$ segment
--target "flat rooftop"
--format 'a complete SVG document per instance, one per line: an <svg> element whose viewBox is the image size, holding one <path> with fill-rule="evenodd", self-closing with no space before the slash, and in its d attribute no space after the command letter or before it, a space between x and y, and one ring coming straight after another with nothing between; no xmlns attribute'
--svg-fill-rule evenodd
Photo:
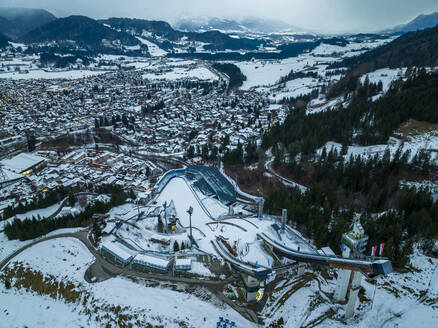
<svg viewBox="0 0 438 328"><path fill-rule="evenodd" d="M15 173L21 173L28 170L46 160L44 158L30 153L22 153L17 155L10 159L6 159L1 161L0 162L4 167L4 168L9 170Z"/></svg>

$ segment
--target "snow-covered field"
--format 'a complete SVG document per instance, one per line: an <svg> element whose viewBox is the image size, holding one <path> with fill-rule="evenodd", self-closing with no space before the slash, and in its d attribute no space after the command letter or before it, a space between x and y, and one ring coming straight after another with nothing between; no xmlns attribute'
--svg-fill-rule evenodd
<svg viewBox="0 0 438 328"><path fill-rule="evenodd" d="M344 47L326 44L323 43L310 52L302 54L298 56L281 60L254 60L246 62L234 62L240 69L247 78L243 83L242 90L252 90L257 91L263 94L272 101L276 102L280 101L284 98L290 98L309 94L314 90L333 83L337 81L341 78L340 74L335 75L327 74L327 70L328 64L339 61L345 58L358 55L369 49L379 46L391 41L391 39L351 43ZM310 104L309 109L309 113L315 113L320 111L324 111L337 105L342 101L336 100L330 102L322 98L319 104ZM310 77L294 79L283 84L279 84L280 78L289 74L293 70L295 73L300 72L304 73L309 72L313 72L318 74L318 78L310 78ZM376 73L370 77L370 80L377 76L384 79L384 83L386 88L398 72L389 72L387 77L385 69L384 71Z"/></svg>
<svg viewBox="0 0 438 328"><path fill-rule="evenodd" d="M4 232L0 232L0 261L10 255L17 250L33 242L42 238L59 234L68 233L73 233L78 231L83 228L67 228L65 229L59 229L45 235L41 237L31 240L24 241L14 240L8 240L8 239Z"/></svg>
<svg viewBox="0 0 438 328"><path fill-rule="evenodd" d="M174 67L171 71L162 73L160 72L154 72L143 74L144 79L154 80L159 79L174 80L190 78L190 79L207 80L217 80L218 78L217 76L205 67L188 68L178 67Z"/></svg>
<svg viewBox="0 0 438 328"><path fill-rule="evenodd" d="M26 79L80 79L103 74L107 73L104 71L79 70L59 71L47 72L43 70L31 70L27 73L21 74L17 72L0 73L0 78L6 78L15 80Z"/></svg>
<svg viewBox="0 0 438 328"><path fill-rule="evenodd" d="M438 149L438 137L436 133L426 133L416 136L409 136L405 141L392 137L390 137L387 144L367 146L349 146L344 159L348 159L351 155L356 156L360 155L366 158L372 157L377 154L382 155L388 149L392 156L402 145L402 152L410 151L410 159L412 160L415 155L421 150L426 150L430 151L432 161L438 161L438 153L436 152ZM342 149L342 145L335 142L328 142L325 146L317 150L317 154L321 154L323 148L325 147L327 151L335 148L340 153Z"/></svg>
<svg viewBox="0 0 438 328"><path fill-rule="evenodd" d="M275 101L279 101L283 99L283 98L294 97L311 93L315 89L317 89L318 83L317 79L309 78L303 78L299 79L295 79L285 83L284 87L278 88L278 93L275 89L271 89L272 96L269 98Z"/></svg>
<svg viewBox="0 0 438 328"><path fill-rule="evenodd" d="M149 54L150 52L151 56L156 57L164 56L168 53L166 51L158 47L156 44L149 41L143 38L137 37L137 38L141 43L145 44L148 48Z"/></svg>
<svg viewBox="0 0 438 328"><path fill-rule="evenodd" d="M236 64L247 78L241 89L246 90L259 86L268 86L277 83L280 78L288 74L291 70L298 71L303 70L308 65L312 65L314 61L310 61L310 58L295 57L282 60L268 61L262 61L240 62L236 63Z"/></svg>
<svg viewBox="0 0 438 328"><path fill-rule="evenodd" d="M61 279L72 280L79 282L83 280L84 274L88 266L92 264L94 258L82 242L74 238L60 238L52 240L41 242L24 251L14 258L8 265L13 266L14 262L20 262L33 269L41 272L53 275ZM68 262L70 263L60 264L63 262Z"/></svg>
<svg viewBox="0 0 438 328"><path fill-rule="evenodd" d="M325 69L330 62L338 61L344 57L359 55L362 48L367 47L373 48L388 42L390 40L379 40L377 41L368 43L352 43L344 47L322 44L309 53L302 54L297 57L289 58L282 60L255 60L247 62L240 62L234 63L240 68L242 72L247 78L241 89L246 90L257 87L265 86L272 86L276 84L282 76L286 76L292 69L295 73L306 69L316 67L319 74L325 76ZM293 81L291 85L287 86L286 89L292 89L292 92L288 93L288 98L294 94L298 95ZM309 93L315 86L315 84L304 83L308 85L308 90L301 90Z"/></svg>
<svg viewBox="0 0 438 328"><path fill-rule="evenodd" d="M366 77L368 77L368 78L371 83L377 83L381 81L383 85L383 93L386 93L389 89L391 83L396 80L404 77L406 72L406 68L399 68L395 69L385 68L384 69L380 69L365 75L361 77L361 81L362 85L365 81Z"/></svg>
<svg viewBox="0 0 438 328"><path fill-rule="evenodd" d="M140 282L136 283L120 277L107 280L101 283L89 284L84 281L83 276L86 269L93 261L93 257L85 247L79 241L69 238L63 238L44 242L23 252L15 259L35 271L39 271L45 276L53 276L57 281L70 282L76 285L76 289L83 294L79 302L67 303L60 297L56 299L12 287L6 290L4 284L0 284L0 317L3 327L97 327L105 326L105 320L104 315L109 312L112 306L120 306L123 313L129 313L137 317L130 322L140 327L149 323L166 327L181 327L181 322L185 322L188 327L214 327L218 317L223 316L238 323L238 327L252 327L252 325L233 310L223 304L206 301L211 298L207 291L202 299L190 293L149 286ZM137 318L141 324L135 324ZM92 310L97 312L86 312Z"/></svg>

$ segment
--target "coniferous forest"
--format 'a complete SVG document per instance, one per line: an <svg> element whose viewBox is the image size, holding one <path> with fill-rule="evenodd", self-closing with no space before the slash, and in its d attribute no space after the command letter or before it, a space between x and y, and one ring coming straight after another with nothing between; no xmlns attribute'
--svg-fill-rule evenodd
<svg viewBox="0 0 438 328"><path fill-rule="evenodd" d="M425 69L421 69L418 73L411 69L411 75L406 82L399 80L393 83L387 94L374 102L370 98L378 93L381 88L375 84L365 81L364 85L360 85L356 80L352 88L355 92L348 107L335 109L325 112L307 115L305 109L291 111L284 124L275 126L264 135L262 147L266 149L279 143L283 144L286 148L307 154L313 153L316 149L321 147L328 141L334 141L344 144L356 143L360 145L369 145L385 143L394 131L410 119L438 124L438 73L427 73Z"/></svg>
<svg viewBox="0 0 438 328"><path fill-rule="evenodd" d="M96 201L87 205L83 211L76 215L69 214L59 218L47 218L43 219L39 218L26 219L24 220L15 219L5 225L5 233L9 240L13 240L17 239L22 241L36 238L58 229L64 228L85 227L91 223L93 215L99 213L105 213L114 207L122 204L127 200L128 196L121 187L113 185L105 185L98 187L96 191L100 193L108 193L112 196L108 202ZM69 205L73 206L75 201L74 195L70 193L69 200L72 203Z"/></svg>

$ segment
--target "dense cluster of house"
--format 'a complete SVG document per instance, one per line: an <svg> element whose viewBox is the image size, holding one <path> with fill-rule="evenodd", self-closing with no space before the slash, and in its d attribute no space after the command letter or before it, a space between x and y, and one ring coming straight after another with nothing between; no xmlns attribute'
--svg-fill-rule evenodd
<svg viewBox="0 0 438 328"><path fill-rule="evenodd" d="M190 61L179 61L163 58L140 62L119 58L110 58L105 61L108 69L106 73L79 79L1 79L2 87L0 91L0 116L2 123L0 134L0 160L8 161L32 147L36 149L33 154L44 159L44 169L23 173L4 167L7 176L0 179L14 183L3 183L0 192L0 210L14 202L28 201L42 190L52 189L62 186L79 189L88 184L117 184L137 191L141 195L149 190L150 178L162 172L153 162L144 158L148 154L185 155L190 147L195 155L202 152L205 145L219 149L232 148L260 139L261 134L271 125L286 118L286 109L279 105L271 104L255 92L247 91L230 92L227 88L226 76L202 62ZM98 130L107 131L110 136L116 136L125 150L114 149L104 150L103 144L112 142L98 137Z"/></svg>

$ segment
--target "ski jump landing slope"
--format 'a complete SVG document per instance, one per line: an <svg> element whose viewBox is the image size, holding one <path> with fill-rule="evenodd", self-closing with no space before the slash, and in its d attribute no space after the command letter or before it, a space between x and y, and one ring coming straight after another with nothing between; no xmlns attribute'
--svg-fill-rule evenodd
<svg viewBox="0 0 438 328"><path fill-rule="evenodd" d="M206 223L212 222L211 215L202 203L202 202L186 180L182 177L175 177L170 179L156 200L158 205L162 205L166 200L169 204L173 199L178 218L183 226L188 227L189 225L189 217L187 211L191 205L193 209L192 220L192 225L198 227L205 226Z"/></svg>

